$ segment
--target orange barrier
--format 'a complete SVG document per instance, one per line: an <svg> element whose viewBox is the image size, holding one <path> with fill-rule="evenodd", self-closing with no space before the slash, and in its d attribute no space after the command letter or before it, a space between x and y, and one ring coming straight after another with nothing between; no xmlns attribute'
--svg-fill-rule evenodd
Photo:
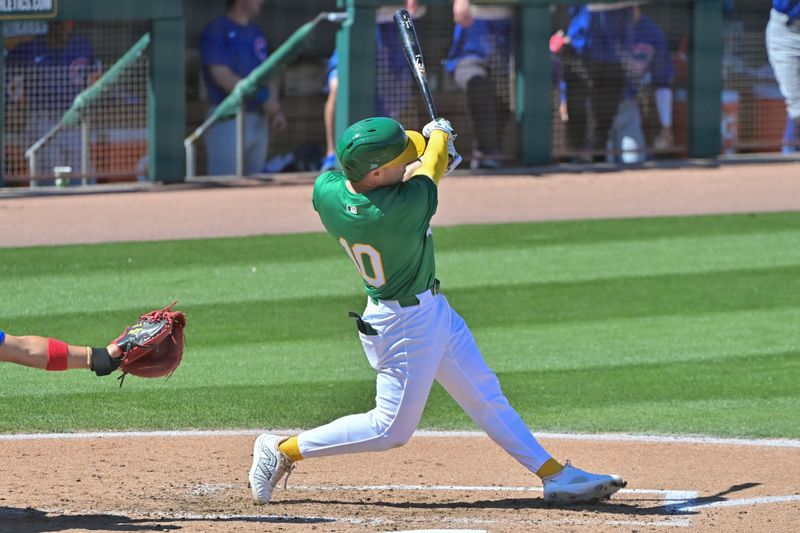
<svg viewBox="0 0 800 533"><path fill-rule="evenodd" d="M101 181L136 181L142 170L142 159L147 155L147 140L132 140L131 141L117 142L101 141L93 143L91 149L91 158L95 174Z"/></svg>

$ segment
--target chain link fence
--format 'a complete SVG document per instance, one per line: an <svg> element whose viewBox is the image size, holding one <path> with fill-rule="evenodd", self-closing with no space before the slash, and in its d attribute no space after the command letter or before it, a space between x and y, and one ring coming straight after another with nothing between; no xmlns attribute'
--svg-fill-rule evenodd
<svg viewBox="0 0 800 533"><path fill-rule="evenodd" d="M81 92L89 87L131 47L148 29L149 24L141 22L22 21L4 24L6 53L5 62L6 86L4 137L5 150L4 171L8 185L55 184L61 185L146 179L147 131L147 93L149 70L147 54L142 54L95 100L81 114L81 121L87 124L82 132L81 124L67 125L48 137ZM45 142L33 152L30 148L46 137Z"/></svg>

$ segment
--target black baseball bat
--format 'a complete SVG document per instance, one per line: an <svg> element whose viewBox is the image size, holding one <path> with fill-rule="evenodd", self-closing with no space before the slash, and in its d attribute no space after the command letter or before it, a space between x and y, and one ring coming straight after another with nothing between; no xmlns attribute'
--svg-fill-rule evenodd
<svg viewBox="0 0 800 533"><path fill-rule="evenodd" d="M421 91L425 105L432 120L436 119L437 115L426 73L426 67L413 20L407 10L401 9L395 12L394 17L395 22L399 31L405 55L412 73Z"/></svg>

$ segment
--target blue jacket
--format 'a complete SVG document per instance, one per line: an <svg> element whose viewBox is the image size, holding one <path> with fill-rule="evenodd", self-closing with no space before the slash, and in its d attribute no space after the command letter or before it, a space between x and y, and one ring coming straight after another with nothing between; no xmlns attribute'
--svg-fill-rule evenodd
<svg viewBox="0 0 800 533"><path fill-rule="evenodd" d="M791 18L796 18L800 16L800 0L773 0L772 5L773 9L774 9L789 16Z"/></svg>
<svg viewBox="0 0 800 533"><path fill-rule="evenodd" d="M576 52L593 60L606 63L619 63L631 46L633 38L633 8L623 8L606 11L589 11L587 6L578 8L569 25L566 33L570 40L571 45Z"/></svg>
<svg viewBox="0 0 800 533"><path fill-rule="evenodd" d="M448 72L453 72L458 62L466 58L478 58L488 61L493 55L497 55L505 60L510 56L512 32L513 27L511 18L491 20L476 18L471 26L466 28L457 24L454 29L453 42L444 63Z"/></svg>

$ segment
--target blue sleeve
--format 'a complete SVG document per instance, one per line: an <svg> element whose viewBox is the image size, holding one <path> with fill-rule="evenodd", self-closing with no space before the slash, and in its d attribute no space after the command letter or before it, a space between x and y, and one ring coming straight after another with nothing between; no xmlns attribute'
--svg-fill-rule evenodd
<svg viewBox="0 0 800 533"><path fill-rule="evenodd" d="M203 65L219 64L228 66L231 62L225 42L225 29L220 19L215 19L207 25L201 36L200 43L200 50Z"/></svg>
<svg viewBox="0 0 800 533"><path fill-rule="evenodd" d="M789 16L789 17L794 18L800 17L800 0L773 0L772 5L774 9Z"/></svg>
<svg viewBox="0 0 800 533"><path fill-rule="evenodd" d="M4 332L0 330L0 345L1 347L5 340L5 334Z"/></svg>
<svg viewBox="0 0 800 533"><path fill-rule="evenodd" d="M443 61L443 63L447 72L453 73L460 58L464 37L464 29L460 24L455 24L451 46L446 57Z"/></svg>
<svg viewBox="0 0 800 533"><path fill-rule="evenodd" d="M333 53L328 60L326 67L326 72L325 74L326 80L330 80L332 73L336 73L334 75L335 78L338 74L338 50L335 48Z"/></svg>
<svg viewBox="0 0 800 533"><path fill-rule="evenodd" d="M577 12L572 19L567 29L566 34L570 38L570 43L574 50L582 54L587 45L587 34L590 20L589 19L589 13L586 7L582 7Z"/></svg>

